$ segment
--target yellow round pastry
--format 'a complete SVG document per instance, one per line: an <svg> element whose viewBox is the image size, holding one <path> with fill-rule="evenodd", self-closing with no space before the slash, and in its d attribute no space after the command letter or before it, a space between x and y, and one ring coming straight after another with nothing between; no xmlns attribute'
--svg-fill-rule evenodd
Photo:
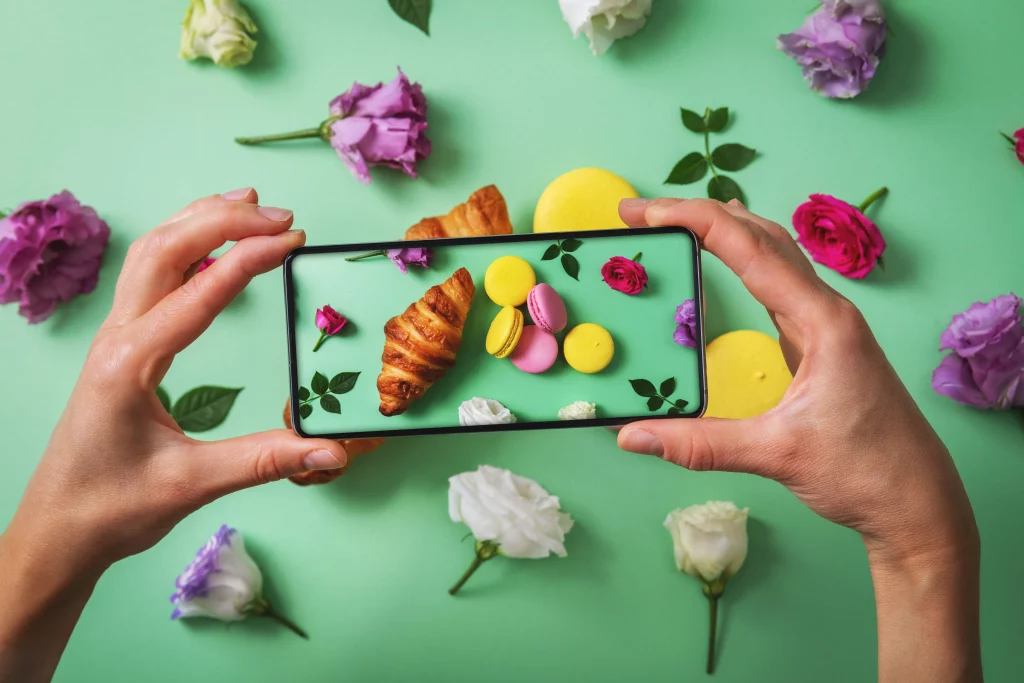
<svg viewBox="0 0 1024 683"><path fill-rule="evenodd" d="M503 256L491 263L486 272L484 280L485 290L489 298L495 303L501 306L519 306L526 302L529 292L536 284L536 275L531 265L522 258L515 256Z"/></svg>
<svg viewBox="0 0 1024 683"><path fill-rule="evenodd" d="M485 346L488 353L499 358L504 358L511 354L518 344L523 330L524 314L513 306L505 306L498 314L492 322L486 337Z"/></svg>
<svg viewBox="0 0 1024 683"><path fill-rule="evenodd" d="M740 419L757 416L771 409L779 403L792 380L791 374L786 364L779 343L773 338L758 331L742 330L725 333L708 344L706 352L708 395L708 405L705 415L711 417Z"/></svg>
<svg viewBox="0 0 1024 683"><path fill-rule="evenodd" d="M568 364L577 371L588 374L600 372L608 366L614 355L614 342L607 330L597 324L589 323L581 323L568 332L563 343L563 353Z"/></svg>
<svg viewBox="0 0 1024 683"><path fill-rule="evenodd" d="M627 227L618 216L619 199L639 197L636 190L625 180L612 172L597 168L580 168L559 176L544 190L536 206L533 227L534 232L548 232L619 228Z"/></svg>

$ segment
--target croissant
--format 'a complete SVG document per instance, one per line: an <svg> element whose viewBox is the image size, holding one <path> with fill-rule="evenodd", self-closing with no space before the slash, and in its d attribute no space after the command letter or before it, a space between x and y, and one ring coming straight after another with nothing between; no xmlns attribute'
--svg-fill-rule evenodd
<svg viewBox="0 0 1024 683"><path fill-rule="evenodd" d="M447 215L424 219L408 229L405 236L406 240L509 234L513 232L505 200L500 191L492 184L476 190L467 201L454 207Z"/></svg>
<svg viewBox="0 0 1024 683"><path fill-rule="evenodd" d="M460 268L442 284L430 288L421 299L409 306L401 315L391 318L384 326L385 344L382 356L383 368L377 380L377 387L380 397L379 413L388 417L401 414L455 364L455 358L461 344L464 325L475 293L475 286L469 272L464 268Z"/></svg>

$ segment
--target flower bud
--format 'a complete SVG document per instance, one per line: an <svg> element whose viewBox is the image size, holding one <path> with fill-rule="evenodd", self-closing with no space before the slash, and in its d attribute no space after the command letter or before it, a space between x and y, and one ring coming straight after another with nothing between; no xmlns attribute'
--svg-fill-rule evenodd
<svg viewBox="0 0 1024 683"><path fill-rule="evenodd" d="M192 0L183 22L180 57L191 60L203 57L210 59L220 66L229 68L248 64L258 43L249 35L257 32L257 27L248 13L236 0Z"/></svg>

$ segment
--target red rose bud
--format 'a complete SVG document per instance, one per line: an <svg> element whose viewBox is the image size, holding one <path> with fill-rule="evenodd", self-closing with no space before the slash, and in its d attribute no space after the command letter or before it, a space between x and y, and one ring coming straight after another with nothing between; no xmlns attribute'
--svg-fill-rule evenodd
<svg viewBox="0 0 1024 683"><path fill-rule="evenodd" d="M633 260L619 256L615 256L602 266L601 271L602 279L614 290L630 295L636 295L644 289L648 281L648 276L644 266L637 262L638 255Z"/></svg>
<svg viewBox="0 0 1024 683"><path fill-rule="evenodd" d="M883 188L873 194L858 207L829 195L812 194L808 201L798 207L793 216L793 225L797 234L797 240L807 251L815 262L822 264L849 278L856 279L864 278L880 261L886 245L879 229L863 212L876 200L887 193L887 189Z"/></svg>
<svg viewBox="0 0 1024 683"><path fill-rule="evenodd" d="M348 320L329 305L324 305L322 308L317 310L315 322L317 328L321 330L321 335L313 349L314 352L317 351L325 339L329 336L333 336L340 332Z"/></svg>

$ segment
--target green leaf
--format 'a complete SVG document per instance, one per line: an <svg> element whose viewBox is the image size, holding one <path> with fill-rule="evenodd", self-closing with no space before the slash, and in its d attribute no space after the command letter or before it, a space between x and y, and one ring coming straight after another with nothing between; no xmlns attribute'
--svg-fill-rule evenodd
<svg viewBox="0 0 1024 683"><path fill-rule="evenodd" d="M708 121L708 130L711 132L720 132L727 126L729 119L729 112L727 107L723 107L711 111Z"/></svg>
<svg viewBox="0 0 1024 683"><path fill-rule="evenodd" d="M709 181L707 190L709 197L725 203L735 198L745 203L743 194L740 188L731 178L724 176L718 176L713 178Z"/></svg>
<svg viewBox="0 0 1024 683"><path fill-rule="evenodd" d="M650 381L643 379L633 379L629 381L635 393L642 397L651 397L655 396L657 392L654 386Z"/></svg>
<svg viewBox="0 0 1024 683"><path fill-rule="evenodd" d="M686 407L688 403L686 400L682 399L677 399L679 400L674 401L674 405L681 410Z"/></svg>
<svg viewBox="0 0 1024 683"><path fill-rule="evenodd" d="M395 13L401 18L407 22L417 27L429 36L429 17L431 10L431 0L388 0L389 4Z"/></svg>
<svg viewBox="0 0 1024 683"><path fill-rule="evenodd" d="M719 169L732 172L741 170L747 166L755 158L756 150L734 143L729 143L717 147L711 154L712 163Z"/></svg>
<svg viewBox="0 0 1024 683"><path fill-rule="evenodd" d="M655 411L661 408L664 402L663 398L657 396L653 396L648 399L647 406L650 411Z"/></svg>
<svg viewBox="0 0 1024 683"><path fill-rule="evenodd" d="M663 397L667 397L671 395L674 391L676 387L676 381L674 377L670 377L662 382L659 388L659 392Z"/></svg>
<svg viewBox="0 0 1024 683"><path fill-rule="evenodd" d="M312 406L309 403L300 405L299 412L300 418L304 419L308 418L311 414L313 410Z"/></svg>
<svg viewBox="0 0 1024 683"><path fill-rule="evenodd" d="M171 401L169 395L162 385L159 385L155 391L157 397L160 403L169 414L171 410Z"/></svg>
<svg viewBox="0 0 1024 683"><path fill-rule="evenodd" d="M329 384L327 378L319 372L315 372L311 382L311 387L314 394L318 396L327 393L329 390Z"/></svg>
<svg viewBox="0 0 1024 683"><path fill-rule="evenodd" d="M300 387L298 393L298 397L300 401L306 401L310 395L310 391L305 387Z"/></svg>
<svg viewBox="0 0 1024 683"><path fill-rule="evenodd" d="M693 111L681 107L681 114L683 125L688 129L696 133L704 133L705 129L705 122L703 117L699 114Z"/></svg>
<svg viewBox="0 0 1024 683"><path fill-rule="evenodd" d="M673 168L665 182L667 184L678 184L683 185L693 183L702 179L705 175L707 171L707 164L706 160L702 154L698 152L692 152L681 159Z"/></svg>
<svg viewBox="0 0 1024 683"><path fill-rule="evenodd" d="M341 410L340 402L338 400L333 394L325 394L320 399L320 405L323 410L330 413L340 414Z"/></svg>
<svg viewBox="0 0 1024 683"><path fill-rule="evenodd" d="M1016 139L1005 133L1001 132L1000 131L1000 135L1007 140L1010 144L1012 148L1015 148L1017 143ZM4 216L0 212L0 217Z"/></svg>
<svg viewBox="0 0 1024 683"><path fill-rule="evenodd" d="M582 241L578 239L566 239L561 242L561 250L564 252L574 252L582 245Z"/></svg>
<svg viewBox="0 0 1024 683"><path fill-rule="evenodd" d="M333 377L329 383L329 388L332 393L339 395L347 393L353 389L360 373L358 372L343 372Z"/></svg>
<svg viewBox="0 0 1024 683"><path fill-rule="evenodd" d="M542 260L552 260L558 257L561 251L558 244L552 244L547 248L542 257Z"/></svg>
<svg viewBox="0 0 1024 683"><path fill-rule="evenodd" d="M683 414L683 411L676 407L670 407L667 412L668 415L679 415Z"/></svg>
<svg viewBox="0 0 1024 683"><path fill-rule="evenodd" d="M226 418L238 394L242 389L227 388L215 386L199 386L187 392L176 401L171 412L172 417L183 431L198 432L210 430L221 424Z"/></svg>
<svg viewBox="0 0 1024 683"><path fill-rule="evenodd" d="M578 275L580 266L576 258L570 254L562 254L561 260L562 267L569 276L578 281Z"/></svg>

